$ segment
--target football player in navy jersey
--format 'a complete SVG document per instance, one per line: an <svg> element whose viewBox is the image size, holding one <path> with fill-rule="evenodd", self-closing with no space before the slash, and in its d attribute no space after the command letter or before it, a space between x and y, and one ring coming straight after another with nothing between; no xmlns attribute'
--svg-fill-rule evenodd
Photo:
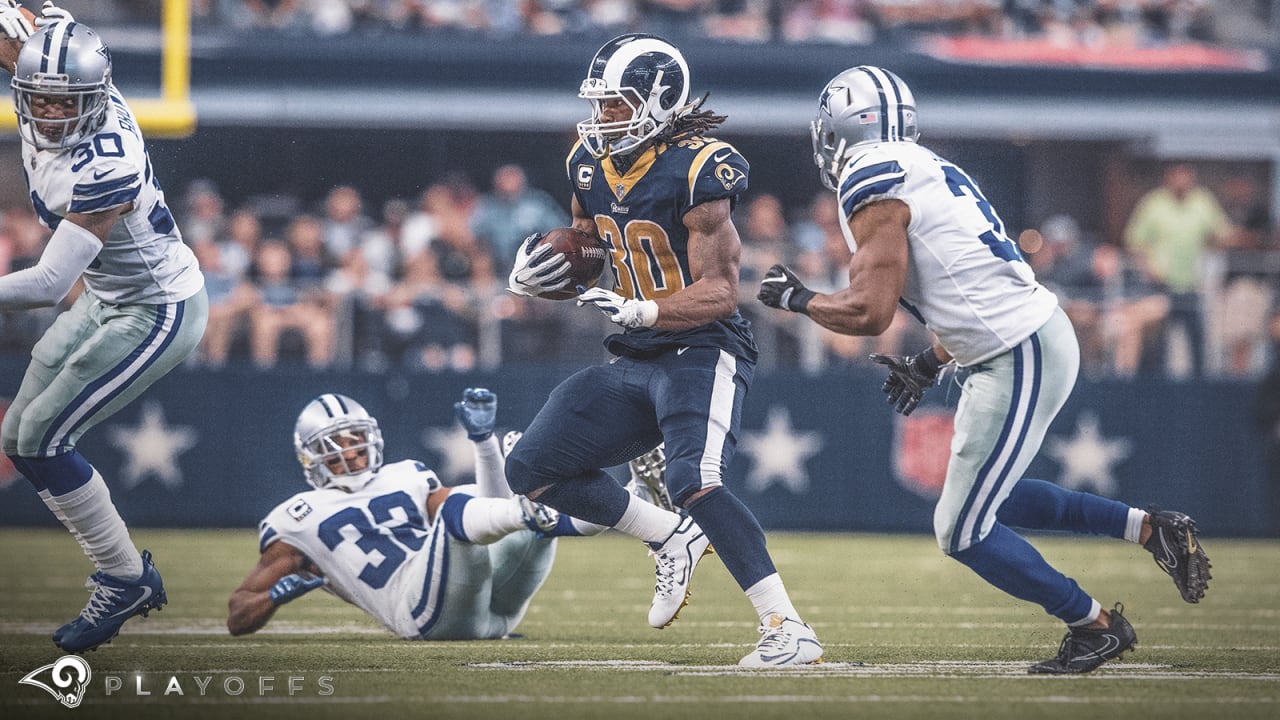
<svg viewBox="0 0 1280 720"><path fill-rule="evenodd" d="M919 134L913 94L898 76L881 68L860 65L838 74L824 89L811 133L822 183L838 193L843 215L842 231L853 254L848 267L850 287L834 294L812 292L784 265L775 265L764 277L757 297L768 306L805 314L825 328L851 335L877 335L885 331L900 304L935 333L936 343L914 356L871 355L891 371L883 389L899 413L910 414L945 362L954 361L965 371L946 479L933 519L940 548L996 587L1016 597L1036 603L1069 626L1057 657L1032 665L1034 673L1080 673L1090 671L1134 646L1137 636L1118 605L1111 612L1051 565L1011 527L1107 535L1145 545L1188 603L1199 602L1210 580L1208 559L1198 542L1195 523L1185 514L1153 508L1144 511L1113 500L1022 477L1073 386L1079 369L1079 350L1072 326L1053 294L1038 282L991 205L966 172L915 142Z"/></svg>
<svg viewBox="0 0 1280 720"><path fill-rule="evenodd" d="M78 617L56 630L52 640L66 652L80 652L110 641L128 619L164 605L168 597L149 552L137 552L101 474L76 449L81 434L120 410L187 357L203 335L208 309L204 281L194 254L184 243L153 170L137 122L112 81L110 52L95 31L47 1L30 37L9 0L0 0L0 29L13 40L26 40L15 58L3 57L0 63L9 71L22 145L23 170L33 208L52 234L36 266L0 277L0 310L58 305L81 278L85 290L52 324L32 350L32 359L0 428L3 450L57 518L68 528L97 568L88 583L92 595Z"/></svg>
<svg viewBox="0 0 1280 720"><path fill-rule="evenodd" d="M732 145L705 135L726 119L689 100L689 69L679 50L659 37L629 33L605 43L592 60L578 95L590 102L593 116L578 125L579 138L565 162L572 189L573 226L602 240L611 252L611 287L581 288L578 303L597 307L622 329L604 340L612 361L579 371L556 387L506 464L511 489L570 515L614 528L648 542L657 560L657 586L648 621L658 629L670 624L687 601L690 576L700 556L714 548L757 610L762 636L755 651L740 660L745 667L816 663L821 660L822 646L792 604L766 548L764 532L748 508L723 486L722 477L735 451L743 401L752 377L758 350L736 304L740 241L730 215L737 198L748 186L749 165ZM625 461L665 441L666 481L673 501L689 513L685 518L632 497L600 469ZM567 260L533 236L521 244L509 282L513 293L532 297L569 285Z"/></svg>

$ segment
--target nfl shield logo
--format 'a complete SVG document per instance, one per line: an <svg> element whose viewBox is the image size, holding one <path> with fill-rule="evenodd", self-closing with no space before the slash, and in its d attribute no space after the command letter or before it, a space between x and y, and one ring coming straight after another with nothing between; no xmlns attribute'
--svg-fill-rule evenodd
<svg viewBox="0 0 1280 720"><path fill-rule="evenodd" d="M954 427L954 415L951 411L919 409L910 416L898 418L895 428L893 455L893 467L898 484L925 500L936 500L940 495L945 479Z"/></svg>
<svg viewBox="0 0 1280 720"><path fill-rule="evenodd" d="M615 185L615 194L619 200L626 194L627 188L625 184L618 183L620 184Z"/></svg>

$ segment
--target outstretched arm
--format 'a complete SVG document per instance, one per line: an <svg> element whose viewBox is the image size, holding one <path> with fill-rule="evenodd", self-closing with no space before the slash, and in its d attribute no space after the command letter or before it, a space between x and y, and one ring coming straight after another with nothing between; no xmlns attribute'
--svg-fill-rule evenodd
<svg viewBox="0 0 1280 720"><path fill-rule="evenodd" d="M277 541L263 552L257 565L230 596L227 627L231 635L236 636L256 632L267 624L279 605L323 584L323 578L301 577L297 574L306 572L310 563L302 552L282 541ZM273 598L272 590L290 577L297 578L298 583L293 587L280 587Z"/></svg>

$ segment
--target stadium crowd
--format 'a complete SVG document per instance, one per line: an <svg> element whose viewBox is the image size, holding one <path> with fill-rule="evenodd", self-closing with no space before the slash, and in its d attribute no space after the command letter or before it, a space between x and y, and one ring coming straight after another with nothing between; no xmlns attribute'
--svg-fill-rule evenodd
<svg viewBox="0 0 1280 720"><path fill-rule="evenodd" d="M463 372L536 356L543 362L578 363L604 353L599 341L612 327L601 315L572 303L516 298L504 289L517 243L531 233L568 224L568 211L549 192L529 186L523 168L507 164L494 170L488 188L478 188L458 174L429 186L416 198L387 200L380 208L367 208L359 188L341 184L320 199L274 198L231 207L210 181L196 181L170 200L186 241L198 253L210 296L210 322L195 361L205 366L303 364L316 368ZM1214 188L1201 186L1193 168L1175 164L1135 209L1122 238L1100 238L1082 230L1079 220L1061 214L1020 237L1021 248L1041 280L1058 294L1081 336L1084 372L1093 377L1207 373L1230 377L1260 377L1272 355L1266 329L1270 317L1280 312L1280 236L1253 180L1233 176ZM775 195L751 192L736 212L743 243L740 290L742 311L753 323L764 369L819 370L866 364L870 352L899 353L928 341L926 331L903 311L881 338L856 338L827 332L793 314L769 312L753 298L760 278L776 262L796 267L810 287L830 291L846 284L847 247L840 232L836 202L830 193L816 192L808 207L787 208ZM0 275L30 265L37 260L48 235L28 206L0 208ZM0 314L0 351L26 354L60 308ZM1168 230L1144 215L1143 203L1167 217L1180 191L1200 224L1178 221L1178 228L1204 227L1198 236L1173 239L1174 251L1162 254L1159 240ZM1156 248L1145 237L1157 233Z"/></svg>
<svg viewBox="0 0 1280 720"><path fill-rule="evenodd" d="M744 42L818 42L864 44L918 34L972 35L1009 40L1041 39L1057 45L1135 47L1184 42L1276 45L1274 5L1266 0L1250 0L1226 3L1209 0L191 0L196 28L254 28L323 35L432 31L478 32L496 35L582 33L606 35L641 29L668 37L705 37ZM108 0L71 8L89 22L154 21L160 4L138 0Z"/></svg>

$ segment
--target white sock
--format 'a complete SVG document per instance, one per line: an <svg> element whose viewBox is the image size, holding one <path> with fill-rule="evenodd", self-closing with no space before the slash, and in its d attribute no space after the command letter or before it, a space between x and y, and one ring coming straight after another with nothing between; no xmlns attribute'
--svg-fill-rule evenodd
<svg viewBox="0 0 1280 720"><path fill-rule="evenodd" d="M775 572L757 582L744 592L753 605L763 625L768 617L775 613L799 622L803 622L794 606L790 600L779 574Z"/></svg>
<svg viewBox="0 0 1280 720"><path fill-rule="evenodd" d="M614 527L619 531L646 542L662 542L669 538L679 525L681 520L680 516L672 512L662 509L627 492L629 500L628 506L622 517Z"/></svg>
<svg viewBox="0 0 1280 720"><path fill-rule="evenodd" d="M1069 627L1080 627L1089 625L1099 618L1102 608L1099 602L1095 599L1091 599L1091 609L1085 618L1072 623L1068 623Z"/></svg>
<svg viewBox="0 0 1280 720"><path fill-rule="evenodd" d="M63 521L78 537L87 554L101 572L126 580L135 580L141 577L143 569L141 558L129 535L128 529L112 502L108 489L100 473L95 468L91 479L83 486L69 493L50 498L61 513Z"/></svg>
<svg viewBox="0 0 1280 720"><path fill-rule="evenodd" d="M68 529L81 547L87 557L90 555L88 548L84 540L80 534L71 523L55 502L51 493L46 489L37 492L42 501L62 524Z"/></svg>
<svg viewBox="0 0 1280 720"><path fill-rule="evenodd" d="M490 544L518 530L527 529L523 522L520 506L515 498L496 498L474 497L463 507L462 520L463 530L470 542L476 544Z"/></svg>
<svg viewBox="0 0 1280 720"><path fill-rule="evenodd" d="M1144 521L1147 516L1146 512L1137 508L1130 508L1128 512L1124 538L1128 541L1139 544Z"/></svg>
<svg viewBox="0 0 1280 720"><path fill-rule="evenodd" d="M576 518L570 516L570 521L575 530L582 536L592 536L597 535L609 529L608 526L600 525Z"/></svg>
<svg viewBox="0 0 1280 720"><path fill-rule="evenodd" d="M496 435L491 434L487 439L474 443L476 462L476 481L478 496L492 498L509 498L514 496L506 480L505 473L505 459L502 454L500 445Z"/></svg>

